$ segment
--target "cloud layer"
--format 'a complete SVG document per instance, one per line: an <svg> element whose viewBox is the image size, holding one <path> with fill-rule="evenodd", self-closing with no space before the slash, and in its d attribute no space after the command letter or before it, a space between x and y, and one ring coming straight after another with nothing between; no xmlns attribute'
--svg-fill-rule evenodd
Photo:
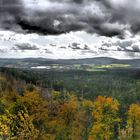
<svg viewBox="0 0 140 140"><path fill-rule="evenodd" d="M0 57L3 58L18 58L39 57L55 59L73 59L83 58L104 57L111 57L119 59L131 59L140 58L140 43L139 36L131 37L122 40L118 38L114 37L110 38L111 37L106 37L93 35L83 32L73 32L56 36L49 35L47 36L42 36L35 34L25 34L17 33L9 31L0 31Z"/></svg>
<svg viewBox="0 0 140 140"><path fill-rule="evenodd" d="M69 32L74 31L84 31L88 33L94 34L95 33L100 35L112 37L113 36L117 36L124 39L124 31L128 30L135 34L139 33L140 29L140 22L139 18L140 10L139 8L140 4L140 0L81 0L35 0L37 1L29 0L1 0L0 13L0 28L13 30L17 32L31 33L33 32L43 34L55 35Z"/></svg>

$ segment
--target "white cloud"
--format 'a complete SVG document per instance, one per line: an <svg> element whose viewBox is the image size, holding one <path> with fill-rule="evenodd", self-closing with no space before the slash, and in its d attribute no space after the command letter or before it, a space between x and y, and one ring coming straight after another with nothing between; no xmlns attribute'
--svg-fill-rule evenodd
<svg viewBox="0 0 140 140"><path fill-rule="evenodd" d="M93 35L88 34L82 31L76 32L71 32L67 34L63 34L56 36L42 36L35 34L22 34L16 33L9 31L0 31L0 57L4 58L8 57L17 58L36 57L40 57L56 59L63 59L82 58L103 57L111 57L121 59L136 58L140 58L140 45L138 36L133 37L133 38L129 35L126 39L122 40L115 37L111 39L108 37ZM24 44L24 45L28 44L25 48L24 50L16 47L16 44ZM31 49L26 47L30 46L29 47L31 46L38 49ZM74 43L77 47L73 46ZM84 49L86 45L87 49Z"/></svg>

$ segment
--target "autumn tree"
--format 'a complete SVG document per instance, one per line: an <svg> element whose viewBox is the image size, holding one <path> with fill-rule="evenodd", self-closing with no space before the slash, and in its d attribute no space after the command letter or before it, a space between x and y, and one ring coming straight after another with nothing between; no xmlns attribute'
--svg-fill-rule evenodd
<svg viewBox="0 0 140 140"><path fill-rule="evenodd" d="M43 99L40 95L36 89L32 91L25 91L25 92L24 96L22 96L18 99L17 103L18 104L14 107L17 108L16 110L20 109L25 107L27 110L30 116L32 117L34 125L40 129L40 131L44 130L46 126L45 125L45 124L48 120L48 104L47 100Z"/></svg>
<svg viewBox="0 0 140 140"><path fill-rule="evenodd" d="M99 96L94 102L93 105L93 107L94 105L92 114L93 116L94 122L90 132L89 139L90 140L110 140L114 139L118 137L118 132L120 119L119 119L117 114L119 109L119 104L117 100L113 100L112 98Z"/></svg>
<svg viewBox="0 0 140 140"><path fill-rule="evenodd" d="M132 140L132 138L135 139L140 139L140 105L138 104L134 104L130 105L128 112L127 128L127 136L131 138Z"/></svg>
<svg viewBox="0 0 140 140"><path fill-rule="evenodd" d="M32 122L32 118L29 116L27 112L20 111L16 116L12 116L11 130L13 135L13 138L20 140L34 140L38 138L39 131L35 128Z"/></svg>
<svg viewBox="0 0 140 140"><path fill-rule="evenodd" d="M59 128L57 137L61 139L70 140L81 140L83 139L83 135L85 130L85 113L83 109L82 109L80 104L76 96L70 95L68 99L63 102L60 107L60 110L58 114L58 122Z"/></svg>
<svg viewBox="0 0 140 140"><path fill-rule="evenodd" d="M0 115L0 139L7 139L11 137L11 132L10 127L11 121L8 117L7 115Z"/></svg>

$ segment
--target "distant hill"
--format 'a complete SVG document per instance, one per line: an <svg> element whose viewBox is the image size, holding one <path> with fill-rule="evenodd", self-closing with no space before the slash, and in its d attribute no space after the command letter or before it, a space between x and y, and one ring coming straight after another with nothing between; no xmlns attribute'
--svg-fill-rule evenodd
<svg viewBox="0 0 140 140"><path fill-rule="evenodd" d="M37 58L33 58L17 59L0 59L0 67L8 67L25 68L29 68L35 66L46 66L52 64L59 64L63 65L68 64L66 65L77 64L95 64L100 65L117 64L127 64L132 66L133 67L140 67L140 59L138 59L120 60L112 58L106 57L98 57L96 58L77 59L56 59L58 60L53 59Z"/></svg>

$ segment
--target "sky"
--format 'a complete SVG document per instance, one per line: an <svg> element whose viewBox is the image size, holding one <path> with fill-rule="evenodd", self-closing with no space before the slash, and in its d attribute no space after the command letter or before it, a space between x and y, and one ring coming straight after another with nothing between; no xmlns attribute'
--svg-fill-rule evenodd
<svg viewBox="0 0 140 140"><path fill-rule="evenodd" d="M119 59L140 59L140 17L139 19L140 11L140 0L72 0L0 0L0 58L23 58L32 57L36 58L39 57L57 59L71 59L99 57L111 57Z"/></svg>

